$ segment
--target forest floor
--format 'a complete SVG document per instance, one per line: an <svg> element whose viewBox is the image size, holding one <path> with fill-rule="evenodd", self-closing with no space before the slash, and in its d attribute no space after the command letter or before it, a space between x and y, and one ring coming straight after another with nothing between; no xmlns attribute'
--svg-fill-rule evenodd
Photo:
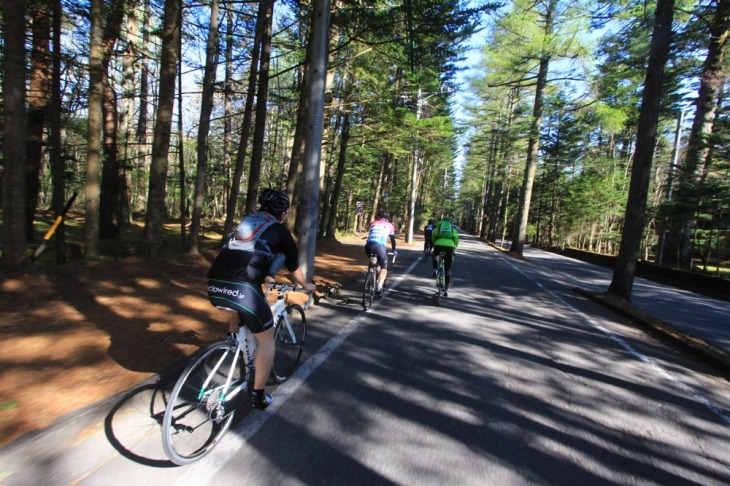
<svg viewBox="0 0 730 486"><path fill-rule="evenodd" d="M216 250L207 250L198 255L181 255L152 264L134 256L115 261L109 260L87 263L76 262L31 273L6 274L0 283L0 338L3 342L0 357L0 447L25 434L48 426L65 414L129 389L174 363L190 355L203 346L222 337L225 331L225 312L214 309L208 301L205 286L207 271ZM345 284L360 275L365 265L363 234L339 240L318 240L314 280L320 292ZM417 236L412 246L422 246L422 236ZM398 247L408 247L400 237Z"/></svg>

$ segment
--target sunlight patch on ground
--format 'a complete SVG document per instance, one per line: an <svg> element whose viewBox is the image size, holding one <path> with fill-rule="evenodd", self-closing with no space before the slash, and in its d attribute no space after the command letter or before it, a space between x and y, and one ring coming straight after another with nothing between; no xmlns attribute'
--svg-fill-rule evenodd
<svg viewBox="0 0 730 486"><path fill-rule="evenodd" d="M144 287L150 289L158 289L162 288L160 282L151 279L145 278L141 278L136 280L137 284L141 287Z"/></svg>

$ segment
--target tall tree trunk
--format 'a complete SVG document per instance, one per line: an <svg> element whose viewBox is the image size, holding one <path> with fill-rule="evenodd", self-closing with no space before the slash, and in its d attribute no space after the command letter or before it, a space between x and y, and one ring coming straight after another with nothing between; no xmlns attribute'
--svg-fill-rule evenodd
<svg viewBox="0 0 730 486"><path fill-rule="evenodd" d="M227 203L226 214L226 219L224 225L224 236L232 231L237 208L237 202L240 189L240 185L246 156L252 116L253 116L253 106L257 84L258 70L262 41L266 19L266 10L260 3L258 11L256 25L256 31L253 45L244 113L236 161L231 184L230 196Z"/></svg>
<svg viewBox="0 0 730 486"><path fill-rule="evenodd" d="M304 145L306 130L306 118L308 107L309 77L308 73L309 61L308 53L307 57L301 68L303 72L301 76L300 92L299 97L295 131L293 139L287 182L287 192L293 205L292 210L287 213L287 224L289 228L294 228L297 214L298 191L299 183L302 173L302 159L304 155Z"/></svg>
<svg viewBox="0 0 730 486"><path fill-rule="evenodd" d="M182 0L165 0L164 21L162 32L162 39L159 98L152 149L152 159L150 167L148 205L142 239L142 254L149 260L156 259L162 246L166 213L166 184L168 169L168 163L175 92L176 75L179 55Z"/></svg>
<svg viewBox="0 0 730 486"><path fill-rule="evenodd" d="M184 125L182 79L182 56L180 55L178 62L177 82L178 82L177 100L178 114L178 121L177 125L178 131L177 135L178 145L178 159L179 191L180 249L184 252L188 243L186 235L187 218L186 205L187 198L186 191L186 183L187 179L184 152ZM182 53L182 35L180 39L179 53Z"/></svg>
<svg viewBox="0 0 730 486"><path fill-rule="evenodd" d="M334 71L326 70L325 92L323 103L323 127L322 142L320 146L320 189L319 206L317 214L318 218L318 230L317 237L322 237L326 226L326 216L329 206L332 178L329 174L334 170L335 149L338 145L339 127L342 118L338 116L334 126L330 123L325 123L324 120L330 120L334 114L338 112L340 102L336 108L333 103L334 97L333 88L335 77ZM328 36L327 45L337 42L337 37L333 38L333 32L328 28ZM329 51L324 66L331 64ZM347 74L343 74L342 81L346 83ZM321 196L324 190L324 197Z"/></svg>
<svg viewBox="0 0 730 486"><path fill-rule="evenodd" d="M61 139L61 110L62 106L61 91L61 35L62 9L61 2L53 2L52 33L53 45L51 94L50 123L49 141L50 145L50 163L53 186L53 193L52 197L54 213L60 215L65 205L65 165L62 158ZM65 264L65 227L63 220L55 232L56 265Z"/></svg>
<svg viewBox="0 0 730 486"><path fill-rule="evenodd" d="M3 268L19 268L23 264L26 254L25 208L26 170L25 163L26 156L25 65L25 22L26 4L24 0L2 0L3 58L3 113L4 117L3 136L3 189L2 193L3 205L3 249L1 257Z"/></svg>
<svg viewBox="0 0 730 486"><path fill-rule="evenodd" d="M713 133L716 106L726 77L722 70L725 60L725 51L730 31L730 0L718 0L717 7L711 28L710 42L701 77L694 119L688 141L686 156L678 174L677 203L681 211L675 218L667 243L669 260L676 263L683 268L691 268L691 241L693 224L699 203L698 182L702 177L705 163L708 159L710 151L709 138Z"/></svg>
<svg viewBox="0 0 730 486"><path fill-rule="evenodd" d="M330 13L330 0L314 0L312 7L312 41L309 47L311 53L309 106L307 114L307 131L304 162L304 181L300 201L300 209L297 220L298 225L300 264L305 277L309 282L313 278L319 203L321 148L323 129L324 100L326 84Z"/></svg>
<svg viewBox="0 0 730 486"><path fill-rule="evenodd" d="M498 157L497 150L498 139L494 135L490 141L487 156L485 181L483 191L483 198L481 202L481 221L478 222L479 231L479 235L481 239L487 238L490 206L493 207L493 196L494 182Z"/></svg>
<svg viewBox="0 0 730 486"><path fill-rule="evenodd" d="M103 161L99 213L99 224L100 238L112 238L117 236L120 229L120 222L117 221L121 186L120 170L118 156L118 110L117 97L112 82L112 76L110 72L111 59L116 55L115 47L120 35L121 27L127 7L134 8L134 2L128 2L124 0L113 0L110 5L103 36L103 83L104 87L103 118Z"/></svg>
<svg viewBox="0 0 730 486"><path fill-rule="evenodd" d="M51 26L51 9L49 3L44 0L40 0L35 2L29 10L32 24L32 44L29 92L27 94L28 109L27 128L26 161L26 236L29 242L34 239L34 228L33 223L37 206L40 184L40 176L43 151L45 122L50 101L51 65L51 59L49 45Z"/></svg>
<svg viewBox="0 0 730 486"><path fill-rule="evenodd" d="M91 32L89 62L89 90L88 139L86 181L86 197L85 210L86 214L85 233L85 242L86 258L93 260L99 258L99 225L101 146L102 121L103 117L102 107L104 91L103 80L103 9L103 0L91 0Z"/></svg>
<svg viewBox="0 0 730 486"><path fill-rule="evenodd" d="M230 196L230 179L232 144L232 118L233 114L232 97L233 54L233 13L230 9L226 9L226 30L225 53L224 105L224 118L223 151L222 168L227 177L224 180L223 197L226 201Z"/></svg>
<svg viewBox="0 0 730 486"><path fill-rule="evenodd" d="M632 291L635 271L643 231L649 179L657 136L658 117L663 91L663 84L666 64L669 54L671 42L671 30L674 8L674 0L658 0L655 15L655 21L652 38L637 132L637 140L629 192L624 219L624 227L618 256L608 292L623 298L630 300Z"/></svg>
<svg viewBox="0 0 730 486"><path fill-rule="evenodd" d="M121 194L119 199L117 220L119 224L126 224L130 222L130 202L128 189L130 185L128 168L138 160L139 148L133 141L134 132L133 123L135 108L135 64L140 52L139 45L140 40L136 8L130 8L126 23L127 39L122 61L123 81L123 98L122 117L120 124L124 132L124 145L122 151L123 162L121 166L120 183Z"/></svg>
<svg viewBox="0 0 730 486"><path fill-rule="evenodd" d="M149 63L146 52L141 58L140 64L139 111L136 136L140 153L136 165L136 171L135 184L137 196L137 200L133 207L138 210L143 210L146 206L146 202L144 196L147 190L147 180L146 176L149 172L148 168L150 164L150 151L148 144L149 70ZM150 0L143 0L142 42L142 46L149 46L150 38Z"/></svg>
<svg viewBox="0 0 730 486"><path fill-rule="evenodd" d="M325 237L335 238L338 207L338 202L340 198L345 169L347 149L349 141L350 122L349 117L349 113L345 112L343 121L342 132L336 177L334 188L332 192L331 201L332 201L329 215Z"/></svg>
<svg viewBox="0 0 730 486"><path fill-rule="evenodd" d="M338 110L333 129L324 128L323 133L323 139L326 140L329 136L328 132L332 132L331 140L322 143L322 153L321 157L323 162L320 166L321 170L321 188L319 216L318 230L317 239L325 237L331 206L331 200L333 189L336 169L333 150L331 160L328 156L326 147L331 146L336 147L338 143L340 125L342 122L342 114ZM325 94L325 105L329 104Z"/></svg>
<svg viewBox="0 0 730 486"><path fill-rule="evenodd" d="M299 40L305 49L305 59L298 67L299 95L296 122L291 151L289 168L287 177L286 190L293 205L287 215L287 226L294 229L296 239L296 222L300 182L302 175L302 165L301 161L304 155L304 143L306 131L306 119L308 107L309 80L310 50L305 48L312 43L311 16L307 16L304 8L300 8L298 12L299 23L303 26L299 30Z"/></svg>
<svg viewBox="0 0 730 486"><path fill-rule="evenodd" d="M252 151L245 208L247 213L255 211L260 182L260 175L263 153L264 140L266 129L266 122L271 44L274 0L260 0L259 8L264 10L264 21L261 42L261 50L256 107L256 112L252 145Z"/></svg>
<svg viewBox="0 0 730 486"><path fill-rule="evenodd" d="M195 187L188 253L198 253L198 237L200 230L208 160L208 133L210 129L210 120L212 111L219 49L218 44L218 29L219 5L218 0L212 0L206 51L206 61L204 71L198 134L197 139L197 170L195 182Z"/></svg>
<svg viewBox="0 0 730 486"><path fill-rule="evenodd" d="M551 56L546 51L540 59L539 64L533 110L524 176L520 196L520 201L516 221L515 231L512 240L510 251L522 255L526 237L532 193L537 166L539 147L539 138L542 121L544 102L544 92L547 85L547 77ZM552 36L554 28L554 14L557 4L557 0L550 0L546 10L544 35L546 39Z"/></svg>
<svg viewBox="0 0 730 486"><path fill-rule="evenodd" d="M383 156L379 174L376 180L376 186L374 191L374 195L371 213L370 215L373 219L379 210L381 197L383 190L386 168L388 164L387 160L393 155L387 152Z"/></svg>
<svg viewBox="0 0 730 486"><path fill-rule="evenodd" d="M682 132L683 121L685 113L684 109L680 111L680 115L676 125L671 162L670 162L667 173L665 197L665 202L670 202L673 198L674 180L680 148ZM669 219L667 215L663 215L659 230L659 235L655 257L656 263L660 265L663 263L667 238L668 226Z"/></svg>

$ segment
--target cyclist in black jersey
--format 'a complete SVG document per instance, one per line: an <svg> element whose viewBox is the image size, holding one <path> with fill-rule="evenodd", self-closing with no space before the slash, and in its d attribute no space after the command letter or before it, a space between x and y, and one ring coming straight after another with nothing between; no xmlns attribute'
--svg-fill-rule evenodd
<svg viewBox="0 0 730 486"><path fill-rule="evenodd" d="M434 225L434 219L429 219L427 224L424 228L424 252L428 248L432 248L432 236Z"/></svg>
<svg viewBox="0 0 730 486"><path fill-rule="evenodd" d="M282 224L289 207L289 200L284 192L266 188L259 197L260 209L244 218L215 259L208 273L208 297L215 307L237 311L236 315L229 321L228 338L235 339L239 318L255 335L259 343L254 362L255 372L252 408L264 409L273 401L264 391L274 358L275 351L274 340L273 315L263 292L262 286L268 277L272 277L283 263L289 270L292 280L310 293L316 290L314 283L308 283L299 266L297 247L290 232Z"/></svg>

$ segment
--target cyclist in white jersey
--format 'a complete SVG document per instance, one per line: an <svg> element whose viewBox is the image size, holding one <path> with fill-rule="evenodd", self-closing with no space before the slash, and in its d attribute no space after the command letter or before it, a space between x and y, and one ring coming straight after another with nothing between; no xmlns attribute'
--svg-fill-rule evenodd
<svg viewBox="0 0 730 486"><path fill-rule="evenodd" d="M382 211L377 214L376 218L370 225L368 237L365 247L365 251L367 255L376 254L381 268L376 291L382 295L383 286L388 273L387 268L388 262L386 246L387 240L390 239L392 250L396 255L396 243L394 226L390 221L389 212Z"/></svg>

